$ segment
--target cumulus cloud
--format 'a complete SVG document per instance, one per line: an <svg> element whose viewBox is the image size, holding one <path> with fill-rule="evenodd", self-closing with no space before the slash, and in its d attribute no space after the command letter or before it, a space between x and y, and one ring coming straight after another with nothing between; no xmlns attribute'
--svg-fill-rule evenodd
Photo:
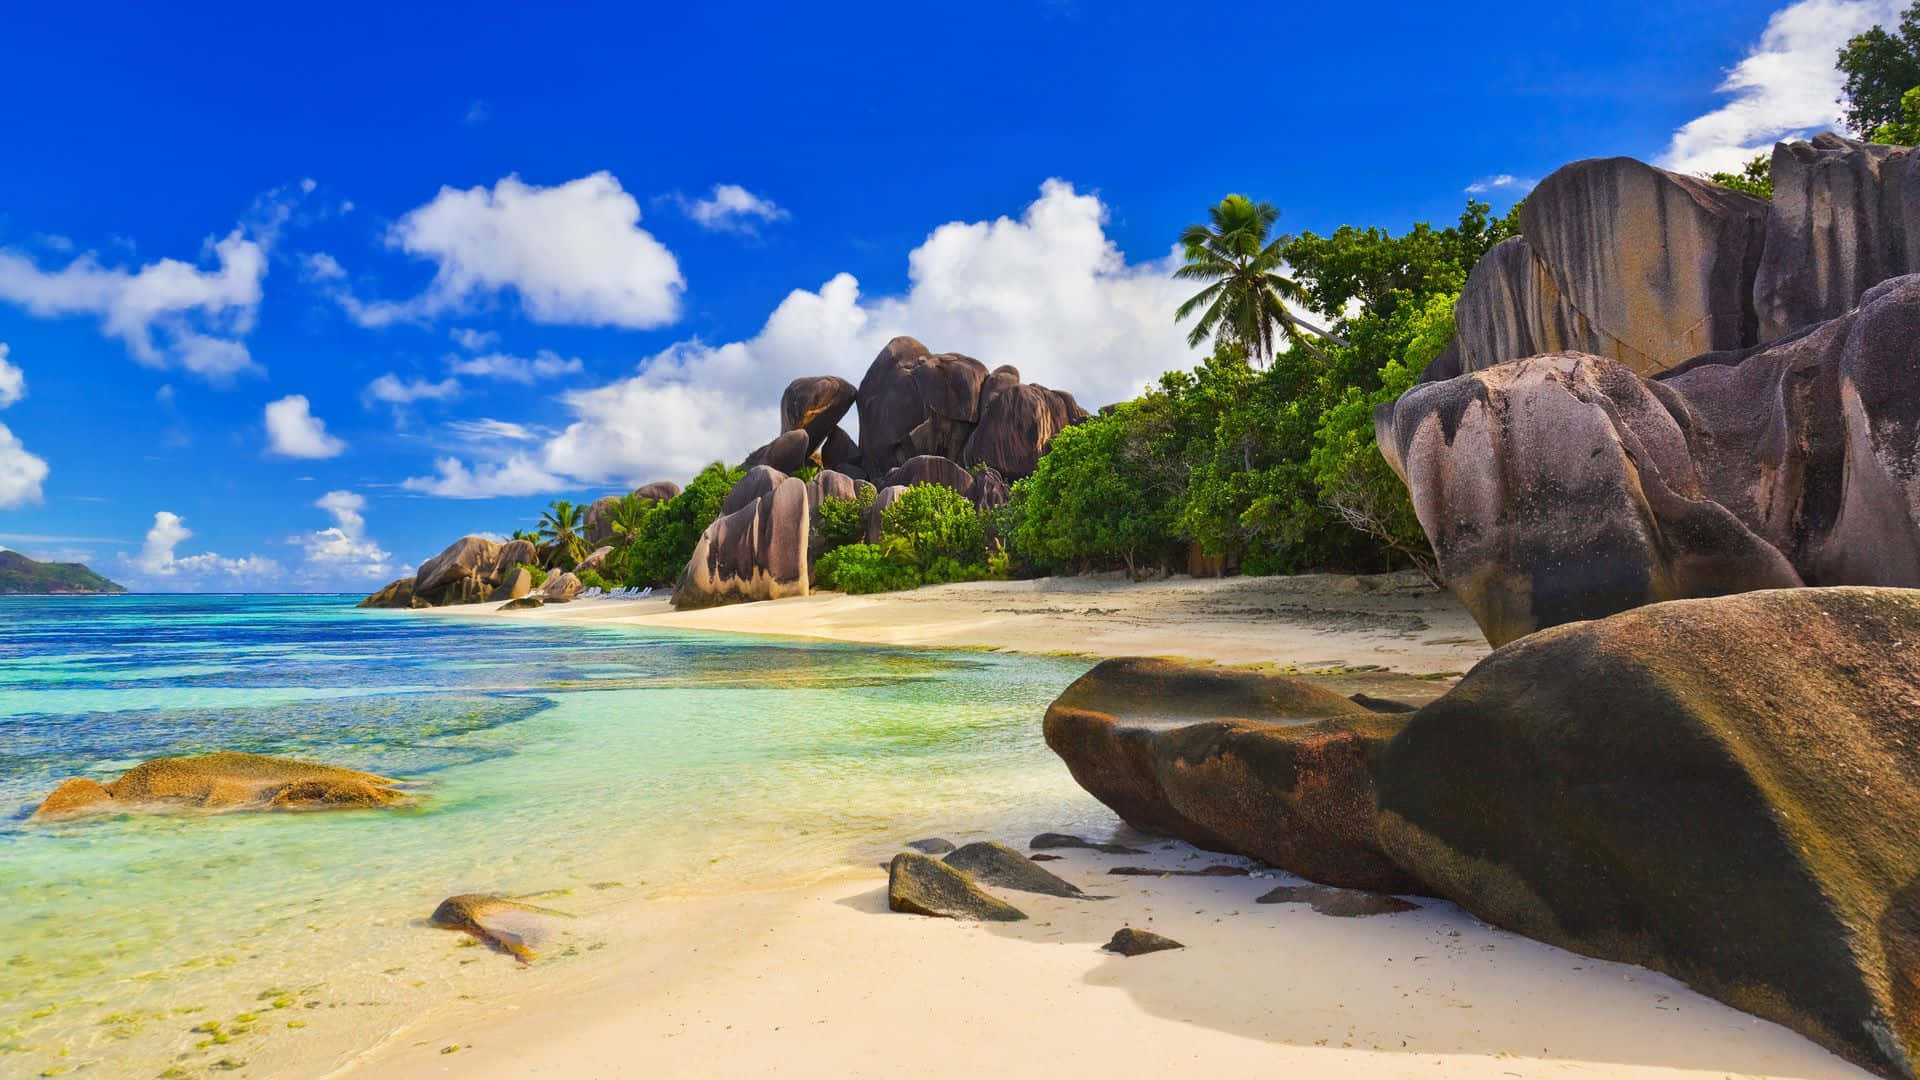
<svg viewBox="0 0 1920 1080"><path fill-rule="evenodd" d="M179 514L163 510L156 513L141 550L130 558L122 558L143 579L140 584L157 589L250 588L271 584L284 572L276 561L254 555L232 558L209 552L187 556L176 555L176 548L194 535Z"/></svg>
<svg viewBox="0 0 1920 1080"><path fill-rule="evenodd" d="M134 269L104 265L93 252L84 253L57 269L43 269L29 254L0 248L0 298L42 318L88 315L99 318L104 334L122 341L135 361L153 368L180 368L218 382L254 369L250 355L242 339L252 328L267 271L267 246L284 213L207 241L207 257L217 264L210 268L167 257Z"/></svg>
<svg viewBox="0 0 1920 1080"><path fill-rule="evenodd" d="M363 301L342 290L335 294L351 318L369 328L469 311L507 292L514 294L525 317L539 323L647 329L676 321L685 284L673 254L640 225L639 205L612 174L602 171L554 187L530 186L511 174L490 188L442 189L433 200L407 213L387 231L388 246L436 264L435 275L424 293L406 301Z"/></svg>
<svg viewBox="0 0 1920 1080"><path fill-rule="evenodd" d="M433 383L422 378L404 379L393 373L385 373L371 381L364 390L363 396L367 401L402 406L423 400L446 400L457 395L462 387L456 379L448 378Z"/></svg>
<svg viewBox="0 0 1920 1080"><path fill-rule="evenodd" d="M1499 192L1511 192L1517 195L1522 195L1536 186L1538 180L1522 178L1503 173L1476 180L1465 188L1465 193L1477 195Z"/></svg>
<svg viewBox="0 0 1920 1080"><path fill-rule="evenodd" d="M0 509L40 503L43 498L42 485L50 471L46 461L28 451L17 437L4 424L0 424Z"/></svg>
<svg viewBox="0 0 1920 1080"><path fill-rule="evenodd" d="M346 442L326 432L324 421L312 414L309 401L305 396L296 394L270 402L264 409L265 424L269 441L268 452L282 456L306 459L322 459L337 456L346 449Z"/></svg>
<svg viewBox="0 0 1920 1080"><path fill-rule="evenodd" d="M8 343L0 342L0 408L10 407L24 397L26 392L24 375L21 369L9 361L10 349Z"/></svg>
<svg viewBox="0 0 1920 1080"><path fill-rule="evenodd" d="M777 433L779 390L800 375L839 374L857 381L874 355L893 336L910 333L936 350L966 352L990 366L1013 363L1027 379L1069 390L1090 406L1132 396L1164 372L1196 360L1172 314L1188 289L1170 279L1177 255L1129 264L1105 232L1107 212L1099 198L1050 179L1020 217L941 225L908 255L909 288L904 295L864 298L853 275L839 273L817 291L797 290L781 301L754 338L716 345L689 339L648 358L633 377L565 395L574 420L536 450L521 449L471 465L450 457L436 463L436 475L406 481L411 490L468 497L541 493L592 484L686 478L712 459L736 460Z"/></svg>
<svg viewBox="0 0 1920 1080"><path fill-rule="evenodd" d="M1800 0L1773 13L1758 42L1726 76L1717 90L1731 97L1726 104L1683 125L1674 134L1660 164L1675 171L1698 174L1719 171L1737 171L1748 160L1783 139L1807 136L1827 128L1843 129L1839 103L1844 77L1835 67L1835 56L1848 39L1874 25L1896 23L1904 0Z"/></svg>
<svg viewBox="0 0 1920 1080"><path fill-rule="evenodd" d="M453 328L448 336L458 345L468 351L477 352L490 348L499 341L499 333L490 331L484 331L468 328Z"/></svg>
<svg viewBox="0 0 1920 1080"><path fill-rule="evenodd" d="M674 197L684 213L703 228L714 231L756 235L760 225L789 219L791 214L771 200L754 194L739 184L715 184L709 195L695 199L679 196Z"/></svg>
<svg viewBox="0 0 1920 1080"><path fill-rule="evenodd" d="M391 554L366 535L364 497L350 490L327 491L314 505L332 516L334 525L293 539L305 552L307 578L311 581L337 582L342 581L375 582L387 580L395 571Z"/></svg>
<svg viewBox="0 0 1920 1080"><path fill-rule="evenodd" d="M583 370L583 363L578 357L564 358L552 350L542 349L532 358L496 353L451 358L450 369L456 374L530 384L539 379L579 373Z"/></svg>

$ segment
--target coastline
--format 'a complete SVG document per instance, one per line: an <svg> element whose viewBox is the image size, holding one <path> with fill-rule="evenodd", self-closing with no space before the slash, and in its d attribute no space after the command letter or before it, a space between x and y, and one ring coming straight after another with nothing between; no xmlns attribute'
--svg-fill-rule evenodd
<svg viewBox="0 0 1920 1080"><path fill-rule="evenodd" d="M1132 583L1112 574L934 586L903 592L858 596L830 593L688 611L674 611L663 596L644 600L590 599L507 612L492 603L415 610L416 614L539 622L596 623L898 646L993 649L1012 652L1098 656L1163 656L1235 664L1271 664L1305 673L1369 667L1412 676L1459 675L1489 652L1476 624L1450 595L1434 589L1413 573L1353 576L1328 574L1200 579L1181 577Z"/></svg>
<svg viewBox="0 0 1920 1080"><path fill-rule="evenodd" d="M370 1049L334 1063L328 1076L813 1075L1058 1076L1066 1053L1073 1073L1528 1077L1549 1075L1859 1077L1868 1075L1792 1032L1694 993L1663 974L1587 958L1490 928L1448 903L1423 898L1417 911L1352 919L1319 914L1302 904L1256 904L1256 897L1293 877L1108 877L1111 865L1194 866L1241 861L1172 842L1122 835L1152 850L1144 858L1071 850L1046 867L1109 902L1074 901L995 890L1031 915L1030 922L981 926L888 913L883 872L868 865L822 870L826 877L789 887L622 905L619 934L594 967L542 974L493 999L458 1001L417 1018ZM1152 655L1278 666L1337 687L1429 701L1488 651L1471 619L1448 597L1403 576L1127 581L1106 577L974 583L863 597L828 595L676 613L662 600L588 600L510 613L490 605L430 610L435 615L811 638L880 645L1103 656ZM1124 924L1166 933L1187 949L1124 960L1097 947ZM1024 848L1025 837L951 835L950 840L992 839Z"/></svg>

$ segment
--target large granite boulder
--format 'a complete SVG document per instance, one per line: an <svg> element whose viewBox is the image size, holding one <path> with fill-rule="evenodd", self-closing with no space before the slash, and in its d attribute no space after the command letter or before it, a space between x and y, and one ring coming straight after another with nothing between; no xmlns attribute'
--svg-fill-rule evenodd
<svg viewBox="0 0 1920 1080"><path fill-rule="evenodd" d="M654 481L635 489L631 494L638 498L658 502L668 501L680 495L683 490L679 484L669 481Z"/></svg>
<svg viewBox="0 0 1920 1080"><path fill-rule="evenodd" d="M722 501L721 516L735 513L772 491L788 477L786 473L766 465L757 465L748 469L743 477L729 491Z"/></svg>
<svg viewBox="0 0 1920 1080"><path fill-rule="evenodd" d="M64 782L51 793L33 815L37 821L93 814L172 810L279 810L384 807L406 798L391 779L357 771L296 760L235 752L219 752L200 756L152 759L135 767L107 785L79 777Z"/></svg>
<svg viewBox="0 0 1920 1080"><path fill-rule="evenodd" d="M841 428L836 426L825 438L816 455L823 468L838 471L858 479L866 479L866 473L857 442Z"/></svg>
<svg viewBox="0 0 1920 1080"><path fill-rule="evenodd" d="M804 429L809 437L809 453L818 452L838 428L839 423L855 403L856 389L851 382L836 376L818 376L795 379L788 386L781 397L780 412L782 432Z"/></svg>
<svg viewBox="0 0 1920 1080"><path fill-rule="evenodd" d="M1020 383L1018 371L1008 366L995 370L983 390L979 420L957 460L969 466L982 463L1015 480L1031 475L1055 434L1090 415L1069 395L1037 384Z"/></svg>
<svg viewBox="0 0 1920 1080"><path fill-rule="evenodd" d="M612 515L620 500L620 496L610 495L597 499L589 505L584 515L582 533L589 544L598 546L613 538ZM657 481L641 486L629 494L646 502L663 502L676 497L681 491L679 485L668 481Z"/></svg>
<svg viewBox="0 0 1920 1080"><path fill-rule="evenodd" d="M1890 279L1867 290L1858 309L1763 347L1704 355L1654 379L1640 378L1614 362L1571 354L1532 358L1417 387L1375 414L1379 447L1412 491L1415 510L1439 557L1441 572L1496 646L1544 626L1618 612L1644 603L1776 587L1852 584L1920 586L1920 275Z"/></svg>
<svg viewBox="0 0 1920 1080"><path fill-rule="evenodd" d="M1920 594L1902 589L1788 589L1663 604L1539 633L1493 653L1445 696L1416 714L1379 760L1379 839L1393 859L1427 886L1495 925L1586 954L1654 968L1739 1008L1782 1023L1885 1077L1912 1077L1920 1038L1920 714Z"/></svg>
<svg viewBox="0 0 1920 1080"><path fill-rule="evenodd" d="M413 595L414 578L410 576L398 579L388 584L355 605L362 608L422 608L430 606L424 600L416 600Z"/></svg>
<svg viewBox="0 0 1920 1080"><path fill-rule="evenodd" d="M901 852L889 863L888 904L890 909L897 912L975 921L1007 922L1024 920L1028 917L1018 909L986 893L959 871L925 855L913 852Z"/></svg>
<svg viewBox="0 0 1920 1080"><path fill-rule="evenodd" d="M772 441L749 454L743 466L750 470L756 467L769 467L784 474L797 471L808 463L811 450L810 436L806 430L794 429L785 432Z"/></svg>
<svg viewBox="0 0 1920 1080"><path fill-rule="evenodd" d="M959 457L979 417L980 393L988 372L977 360L956 354L933 354L915 338L900 336L890 341L874 359L856 391L861 455L868 475L877 475L921 454Z"/></svg>
<svg viewBox="0 0 1920 1080"><path fill-rule="evenodd" d="M1840 316L1855 306L1868 288L1883 280L1920 271L1920 156L1907 148L1861 143L1824 132L1808 142L1785 142L1774 147L1771 166L1773 193L1763 252L1754 287L1760 341L1774 341L1799 328Z"/></svg>
<svg viewBox="0 0 1920 1080"><path fill-rule="evenodd" d="M1475 267L1455 309L1458 331L1453 350L1436 363L1436 377L1470 372L1540 353L1578 351L1614 358L1643 375L1661 371L1702 353L1749 346L1759 341L1752 291L1766 228L1767 203L1700 179L1674 174L1625 157L1574 162L1549 175L1530 193L1521 210L1522 234L1503 242Z"/></svg>
<svg viewBox="0 0 1920 1080"><path fill-rule="evenodd" d="M737 602L806 595L810 591L808 549L811 517L807 484L797 478L783 477L766 493L715 520L702 535L673 595L676 609L698 608Z"/></svg>
<svg viewBox="0 0 1920 1080"><path fill-rule="evenodd" d="M1407 714L1383 715L1301 680L1256 671L1149 659L1105 660L1063 692L1046 713L1043 734L1079 784L1137 829L1172 835L1207 849L1243 854L1325 884L1394 892L1418 890L1418 883L1389 860L1376 835L1375 770L1384 744L1406 724Z"/></svg>
<svg viewBox="0 0 1920 1080"><path fill-rule="evenodd" d="M886 486L879 489L868 511L865 541L870 544L878 543L882 536L885 510L909 490L904 486Z"/></svg>
<svg viewBox="0 0 1920 1080"><path fill-rule="evenodd" d="M975 477L968 470L950 459L933 455L920 455L909 460L887 473L877 485L881 490L890 487L910 487L921 484L939 484L965 495L972 489Z"/></svg>
<svg viewBox="0 0 1920 1080"><path fill-rule="evenodd" d="M507 572L489 597L489 602L500 602L516 600L529 595L533 590L533 580L531 572L525 566L517 566Z"/></svg>
<svg viewBox="0 0 1920 1080"><path fill-rule="evenodd" d="M538 593L544 603L567 603L578 597L583 589L583 583L574 573L556 570L548 575Z"/></svg>
<svg viewBox="0 0 1920 1080"><path fill-rule="evenodd" d="M1660 600L1802 584L1786 558L1705 492L1693 459L1684 409L1672 392L1612 360L1572 353L1535 357L1412 388L1379 417L1378 443L1389 464L1408 485L1416 512L1436 551L1442 576L1496 647L1544 626L1603 615Z"/></svg>
<svg viewBox="0 0 1920 1080"><path fill-rule="evenodd" d="M1000 473L991 466L986 466L975 478L965 494L978 510L985 511L994 509L1008 502L1011 496L1010 487Z"/></svg>

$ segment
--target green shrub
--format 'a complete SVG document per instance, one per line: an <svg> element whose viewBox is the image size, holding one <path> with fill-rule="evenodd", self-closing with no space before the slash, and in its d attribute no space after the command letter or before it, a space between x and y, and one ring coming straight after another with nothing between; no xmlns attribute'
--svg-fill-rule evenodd
<svg viewBox="0 0 1920 1080"><path fill-rule="evenodd" d="M902 539L910 552L910 560L923 574L942 558L961 565L984 564L988 534L986 519L964 495L940 484L918 484L911 487L882 513L882 535Z"/></svg>
<svg viewBox="0 0 1920 1080"><path fill-rule="evenodd" d="M583 588L599 588L603 590L608 590L615 587L604 577L598 572L592 569L588 569L575 572Z"/></svg>
<svg viewBox="0 0 1920 1080"><path fill-rule="evenodd" d="M867 519L875 493L871 485L861 485L855 499L828 498L821 500L817 512L822 543L819 554L823 555L845 545L861 542L864 538Z"/></svg>
<svg viewBox="0 0 1920 1080"><path fill-rule="evenodd" d="M516 565L516 569L523 569L529 571L534 589L538 588L545 583L548 571L536 565L528 563L520 563Z"/></svg>
<svg viewBox="0 0 1920 1080"><path fill-rule="evenodd" d="M815 581L821 587L853 594L863 594L915 588L923 583L922 575L913 562L910 550L897 538L888 538L880 544L855 543L842 546L822 556L815 568Z"/></svg>
<svg viewBox="0 0 1920 1080"><path fill-rule="evenodd" d="M610 568L629 586L639 587L672 585L677 582L704 530L715 520L727 493L745 474L715 461L694 478L678 496L657 505L641 524L620 558L620 566Z"/></svg>

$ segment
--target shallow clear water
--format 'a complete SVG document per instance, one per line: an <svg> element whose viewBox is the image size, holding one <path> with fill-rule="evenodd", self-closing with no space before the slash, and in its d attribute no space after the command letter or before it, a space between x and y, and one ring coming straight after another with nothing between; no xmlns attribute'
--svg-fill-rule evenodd
<svg viewBox="0 0 1920 1080"><path fill-rule="evenodd" d="M1040 740L1040 713L1086 663L982 653L938 653L619 628L508 624L357 610L343 597L128 597L0 599L0 1033L0 1076L81 1069L118 1076L248 1065L227 1050L258 1043L270 1025L283 1041L327 1020L384 1032L402 1015L466 988L444 936L419 924L440 898L457 892L548 893L579 915L662 898L780 884L880 857L917 834L1002 835L1111 820L1077 789ZM142 759L226 749L302 757L420 782L425 798L406 811L118 817L45 826L25 821L40 797L66 775L109 779ZM189 1030L212 1019L241 1032L236 1042Z"/></svg>

